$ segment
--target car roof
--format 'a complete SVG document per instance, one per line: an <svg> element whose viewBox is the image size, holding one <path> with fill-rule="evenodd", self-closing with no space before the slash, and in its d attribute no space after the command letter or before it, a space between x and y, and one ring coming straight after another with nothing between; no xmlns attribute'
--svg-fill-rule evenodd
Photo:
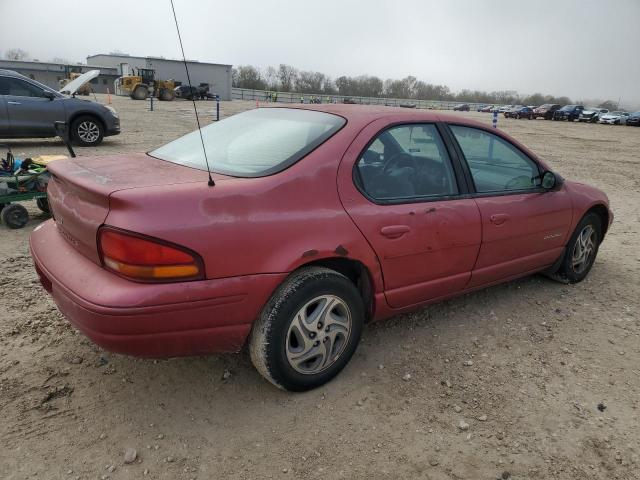
<svg viewBox="0 0 640 480"><path fill-rule="evenodd" d="M455 115L426 110L387 106L377 105L339 104L292 104L288 105L279 105L260 107L263 108L286 108L310 110L328 113L341 116L351 123L356 123L364 125L376 120L387 117L393 117L399 121L403 121L414 122L418 121L429 122L437 122L439 121L479 127L486 129L488 126L483 123Z"/></svg>
<svg viewBox="0 0 640 480"><path fill-rule="evenodd" d="M25 76L15 71L10 70L6 69L0 69L0 75L11 76L15 77L26 78Z"/></svg>

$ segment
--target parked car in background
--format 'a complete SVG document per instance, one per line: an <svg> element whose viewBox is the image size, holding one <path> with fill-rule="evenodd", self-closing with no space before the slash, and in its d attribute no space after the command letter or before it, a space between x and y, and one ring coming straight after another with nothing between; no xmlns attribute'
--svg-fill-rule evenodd
<svg viewBox="0 0 640 480"><path fill-rule="evenodd" d="M476 111L479 112L481 112L484 107L485 109L486 105L483 104L476 106Z"/></svg>
<svg viewBox="0 0 640 480"><path fill-rule="evenodd" d="M500 107L499 106L498 111L499 113L503 113L507 111L512 109L515 106L513 105L505 105Z"/></svg>
<svg viewBox="0 0 640 480"><path fill-rule="evenodd" d="M640 126L640 111L632 113L631 113L627 119L626 125L630 126Z"/></svg>
<svg viewBox="0 0 640 480"><path fill-rule="evenodd" d="M486 106L484 106L480 111L485 113L489 113L493 111L496 107L497 106L488 105Z"/></svg>
<svg viewBox="0 0 640 480"><path fill-rule="evenodd" d="M580 113L584 110L584 106L580 105L566 105L559 109L554 112L553 116L553 120L564 121L562 120L572 121L579 119Z"/></svg>
<svg viewBox="0 0 640 480"><path fill-rule="evenodd" d="M519 109L524 107L521 105L516 105L512 106L503 112L505 118L515 118L515 114Z"/></svg>
<svg viewBox="0 0 640 480"><path fill-rule="evenodd" d="M217 96L209 91L209 84L201 84L198 86L180 85L175 87L174 91L176 98L182 98L188 100L200 100L213 99Z"/></svg>
<svg viewBox="0 0 640 480"><path fill-rule="evenodd" d="M598 122L600 116L609 113L609 110L596 107L589 107L582 111L579 116L578 121L581 122L589 122L594 123Z"/></svg>
<svg viewBox="0 0 640 480"><path fill-rule="evenodd" d="M627 120L630 116L630 113L621 111L614 111L600 116L599 123L605 124L620 125L626 125Z"/></svg>
<svg viewBox="0 0 640 480"><path fill-rule="evenodd" d="M463 105L458 105L453 108L454 111L470 111L470 106L467 104L461 104Z"/></svg>
<svg viewBox="0 0 640 480"><path fill-rule="evenodd" d="M120 134L120 121L115 109L90 100L75 98L74 94L90 77L81 76L63 87L63 91L69 92L70 97L16 72L8 70L0 70L0 138L44 138L57 136L53 122L62 121L67 123L71 140L81 146L95 146L101 143L105 136Z"/></svg>
<svg viewBox="0 0 640 480"><path fill-rule="evenodd" d="M533 108L526 106L517 106L512 109L508 111L504 114L506 118L513 118L520 119L525 118L530 119L534 119Z"/></svg>
<svg viewBox="0 0 640 480"><path fill-rule="evenodd" d="M543 104L533 110L534 118L543 118L546 120L551 120L555 111L561 108L561 105L557 104Z"/></svg>
<svg viewBox="0 0 640 480"><path fill-rule="evenodd" d="M38 278L70 322L96 343L115 352L156 358L238 351L246 346L256 370L279 388L300 391L318 387L337 375L355 353L364 325L443 299L542 271L566 283L580 282L588 275L613 217L606 194L593 187L564 180L533 152L500 130L454 115L402 109L385 110L338 104L306 105L302 108L256 108L230 117L182 137L147 153L77 158L52 162L48 196L54 218L36 227L29 239ZM201 142L207 147L214 182L209 182ZM526 308L528 299L522 296L520 308Z"/></svg>

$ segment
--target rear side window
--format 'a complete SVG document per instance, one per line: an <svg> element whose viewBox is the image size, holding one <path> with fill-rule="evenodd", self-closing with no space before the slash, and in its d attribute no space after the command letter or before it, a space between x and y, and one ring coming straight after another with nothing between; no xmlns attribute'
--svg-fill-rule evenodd
<svg viewBox="0 0 640 480"><path fill-rule="evenodd" d="M360 188L370 197L375 200L389 202L418 201L429 198L456 195L458 190L454 173L444 144L434 124L412 124L393 127L380 133L363 153L356 166Z"/></svg>
<svg viewBox="0 0 640 480"><path fill-rule="evenodd" d="M204 127L202 133L211 170L218 173L241 177L259 177L279 172L296 162L325 141L342 127L347 122L341 117L328 113L308 110L281 108L262 108L241 113ZM206 171L206 166L199 132L195 131L150 152L150 156Z"/></svg>
<svg viewBox="0 0 640 480"><path fill-rule="evenodd" d="M530 159L518 149L497 135L475 128L452 125L450 127L463 152L470 170L477 192L481 193L517 191L537 188L540 184L540 174L537 164Z"/></svg>

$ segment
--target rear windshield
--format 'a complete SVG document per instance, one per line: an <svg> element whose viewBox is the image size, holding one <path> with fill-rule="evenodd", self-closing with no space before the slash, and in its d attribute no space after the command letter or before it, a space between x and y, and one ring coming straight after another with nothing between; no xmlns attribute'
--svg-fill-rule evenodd
<svg viewBox="0 0 640 480"><path fill-rule="evenodd" d="M214 172L239 177L257 177L269 175L281 171L294 163L325 141L342 127L346 123L345 119L336 115L316 111L284 108L260 108L241 113L204 127L202 132L210 169ZM206 171L206 165L200 137L197 130L148 153L153 157Z"/></svg>

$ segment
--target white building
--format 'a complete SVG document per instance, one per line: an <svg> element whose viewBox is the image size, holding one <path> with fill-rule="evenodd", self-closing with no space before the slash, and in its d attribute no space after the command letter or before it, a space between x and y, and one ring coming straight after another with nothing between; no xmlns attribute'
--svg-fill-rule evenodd
<svg viewBox="0 0 640 480"><path fill-rule="evenodd" d="M118 69L119 75L134 75L137 68L153 69L157 79L166 80L173 80L180 84L188 84L184 61L155 57L138 57L121 54L98 54L87 57L87 63L101 65ZM209 84L211 93L218 94L222 100L231 100L232 76L232 65L209 63L187 60L192 85L197 86L204 83Z"/></svg>

